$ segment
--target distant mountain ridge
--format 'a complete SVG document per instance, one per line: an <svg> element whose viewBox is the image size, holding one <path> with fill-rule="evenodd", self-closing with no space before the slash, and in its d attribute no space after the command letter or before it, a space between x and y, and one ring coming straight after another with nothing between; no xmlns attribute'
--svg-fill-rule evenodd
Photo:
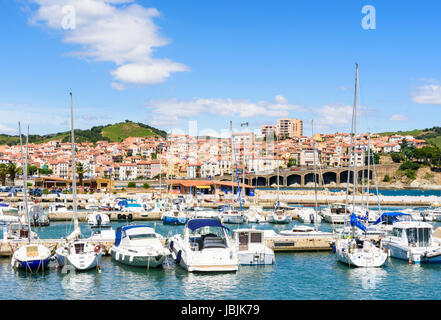
<svg viewBox="0 0 441 320"><path fill-rule="evenodd" d="M129 137L151 137L158 136L166 138L167 133L164 131L142 123L137 123L127 120L126 121L114 124L110 124L105 126L95 126L90 129L83 130L79 129L75 129L75 140L77 143L86 142L90 142L95 143L99 141L120 142ZM70 131L44 135L29 135L29 143L33 143L38 144L61 139L62 142L70 142ZM14 135L0 134L0 145L15 145L20 143L18 135Z"/></svg>

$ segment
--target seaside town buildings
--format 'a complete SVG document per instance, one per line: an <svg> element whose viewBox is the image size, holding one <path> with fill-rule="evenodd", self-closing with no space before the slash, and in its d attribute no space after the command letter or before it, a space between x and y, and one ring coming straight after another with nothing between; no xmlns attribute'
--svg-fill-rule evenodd
<svg viewBox="0 0 441 320"><path fill-rule="evenodd" d="M155 179L161 172L164 177L177 178L209 178L228 174L237 168L239 172L257 173L272 172L279 167L284 168L291 165L304 166L312 166L315 158L316 164L322 167L335 167L352 165L354 160L349 157L350 135L346 133L318 134L314 135L316 151L313 147L312 137L303 136L303 125L300 119L280 119L277 124L262 127L262 133L276 132L285 138L274 141L260 137L252 132L234 133L232 141L228 138L203 138L177 134L169 135L168 139L153 137L130 137L121 142L99 141L95 144L91 143L77 143L77 162L82 164L84 178L111 178L117 180ZM53 177L72 179L71 144L58 141L50 141L42 144L29 144L29 164L41 169L51 169ZM371 149L377 153L399 152L401 142L405 139L409 144L419 148L425 145L425 141L409 136L394 135L389 137L373 134L370 138ZM0 149L0 163L15 163L17 167L21 166L20 147L3 145ZM362 165L369 146L369 138L367 134L360 134L357 138L357 151L355 159L358 166ZM234 153L230 152L234 145Z"/></svg>

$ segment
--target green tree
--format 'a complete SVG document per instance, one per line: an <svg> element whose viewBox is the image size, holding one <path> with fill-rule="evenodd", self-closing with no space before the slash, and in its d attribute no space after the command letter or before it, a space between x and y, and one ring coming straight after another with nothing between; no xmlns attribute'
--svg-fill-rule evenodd
<svg viewBox="0 0 441 320"><path fill-rule="evenodd" d="M130 188L136 188L136 183L132 181L128 183L127 187Z"/></svg>
<svg viewBox="0 0 441 320"><path fill-rule="evenodd" d="M403 153L399 152L393 152L389 155L391 155L392 161L396 163L400 163L400 162L405 160L405 157Z"/></svg>
<svg viewBox="0 0 441 320"><path fill-rule="evenodd" d="M292 158L291 157L288 161L287 167L289 168L296 165L296 160Z"/></svg>
<svg viewBox="0 0 441 320"><path fill-rule="evenodd" d="M34 165L28 165L27 169L28 173L29 176L33 176L38 170L38 168Z"/></svg>
<svg viewBox="0 0 441 320"><path fill-rule="evenodd" d="M144 183L143 186L144 189L146 189L150 188L150 185L148 183Z"/></svg>
<svg viewBox="0 0 441 320"><path fill-rule="evenodd" d="M18 169L15 164L16 163L9 163L7 167L8 168L8 172L9 178L12 182L14 185L14 183Z"/></svg>
<svg viewBox="0 0 441 320"><path fill-rule="evenodd" d="M383 179L383 182L390 182L391 180L390 176L386 174Z"/></svg>
<svg viewBox="0 0 441 320"><path fill-rule="evenodd" d="M79 182L80 185L83 185L84 173L84 167L82 163L80 161L76 167L76 173L78 174Z"/></svg>
<svg viewBox="0 0 441 320"><path fill-rule="evenodd" d="M0 165L0 179L2 186L5 186L6 182L6 178L8 174L8 166L6 164L2 163Z"/></svg>

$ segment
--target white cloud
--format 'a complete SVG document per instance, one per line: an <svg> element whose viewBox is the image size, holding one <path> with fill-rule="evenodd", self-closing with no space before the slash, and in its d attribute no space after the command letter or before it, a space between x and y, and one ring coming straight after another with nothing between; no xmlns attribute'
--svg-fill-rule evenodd
<svg viewBox="0 0 441 320"><path fill-rule="evenodd" d="M280 104L284 104L288 103L288 101L285 97L280 95L276 95L274 100L275 102Z"/></svg>
<svg viewBox="0 0 441 320"><path fill-rule="evenodd" d="M317 124L317 127L323 129L338 128L342 128L347 127L349 130L351 127L353 110L353 106L338 103L326 105L316 111L318 118L314 123ZM357 117L359 122L359 116L365 115L369 112L369 108L365 106L357 106Z"/></svg>
<svg viewBox="0 0 441 320"><path fill-rule="evenodd" d="M430 83L421 86L417 86L412 93L412 101L419 104L441 104L441 86L436 80L430 79L425 80Z"/></svg>
<svg viewBox="0 0 441 320"><path fill-rule="evenodd" d="M14 129L9 127L2 124L0 124L0 133L5 134L18 134L18 129Z"/></svg>
<svg viewBox="0 0 441 320"><path fill-rule="evenodd" d="M301 106L290 104L285 98L281 104L282 99L279 98L279 103L273 103L262 101L255 103L245 100L223 99L201 98L197 98L190 100L180 100L175 98L164 100L150 100L146 106L153 109L154 114L166 117L192 117L206 115L229 116L238 116L244 118L260 116L271 117L285 117L289 116L289 111L294 111L301 112L306 110Z"/></svg>
<svg viewBox="0 0 441 320"><path fill-rule="evenodd" d="M391 121L408 121L408 117L402 114L394 114L388 119Z"/></svg>
<svg viewBox="0 0 441 320"><path fill-rule="evenodd" d="M126 64L121 66L115 70L110 73L118 80L125 82L140 84L155 84L163 82L169 77L171 72L184 71L190 70L184 65L167 60L155 60L150 64Z"/></svg>
<svg viewBox="0 0 441 320"><path fill-rule="evenodd" d="M164 46L170 41L160 35L153 19L159 17L160 13L155 8L146 8L134 3L130 0L29 0L39 5L38 10L30 17L30 22L34 24L41 24L46 27L62 32L64 42L81 46L81 51L71 52L70 55L95 61L109 61L115 63L118 67L111 72L115 79L126 83L143 84L155 84L165 81L172 72L185 71L190 69L184 65L165 59L157 59L153 57L154 48ZM62 10L67 6L74 7L75 19L75 27L71 29L62 26L67 13Z"/></svg>
<svg viewBox="0 0 441 320"><path fill-rule="evenodd" d="M343 86L341 86L338 88L342 91L347 91L350 89L347 87L342 85Z"/></svg>

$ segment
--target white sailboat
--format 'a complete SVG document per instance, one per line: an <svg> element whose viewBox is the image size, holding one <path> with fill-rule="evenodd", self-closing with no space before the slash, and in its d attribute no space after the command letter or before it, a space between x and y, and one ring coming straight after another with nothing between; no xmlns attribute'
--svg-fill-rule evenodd
<svg viewBox="0 0 441 320"><path fill-rule="evenodd" d="M22 162L24 190L25 212L27 219L27 233L22 233L22 229L20 228L19 238L26 235L29 243L21 247L14 252L11 261L11 265L13 268L24 269L31 272L44 271L48 266L51 256L51 251L43 245L32 243L33 237L32 238L27 196L27 175L28 153L28 146L29 126L26 141L26 161L23 160L23 153L21 129L19 124L20 143Z"/></svg>
<svg viewBox="0 0 441 320"><path fill-rule="evenodd" d="M66 265L73 266L77 271L88 270L94 268L98 268L101 261L102 253L100 246L95 246L87 240L80 240L81 232L79 227L77 207L76 186L76 174L75 151L75 146L72 101L72 93L70 93L71 130L72 148L72 178L73 200L74 224L74 231L67 237L65 245L56 250L56 258L60 267L64 267Z"/></svg>
<svg viewBox="0 0 441 320"><path fill-rule="evenodd" d="M335 251L337 258L337 260L350 266L363 267L380 267L386 262L387 255L384 251L374 245L373 241L365 237L354 237L354 228L357 227L364 231L366 230L366 226L360 223L355 213L352 213L350 217L350 224L352 227L352 237L337 239L335 245ZM353 207L355 207L355 196L357 188L357 183L358 179L357 175L356 146L357 110L357 105L358 101L357 97L358 89L358 64L356 64L355 90L354 105L353 110L350 149L351 157L353 154ZM348 205L348 188L350 176L348 172L348 181L346 191L346 195L345 212ZM345 223L347 222L345 213Z"/></svg>

